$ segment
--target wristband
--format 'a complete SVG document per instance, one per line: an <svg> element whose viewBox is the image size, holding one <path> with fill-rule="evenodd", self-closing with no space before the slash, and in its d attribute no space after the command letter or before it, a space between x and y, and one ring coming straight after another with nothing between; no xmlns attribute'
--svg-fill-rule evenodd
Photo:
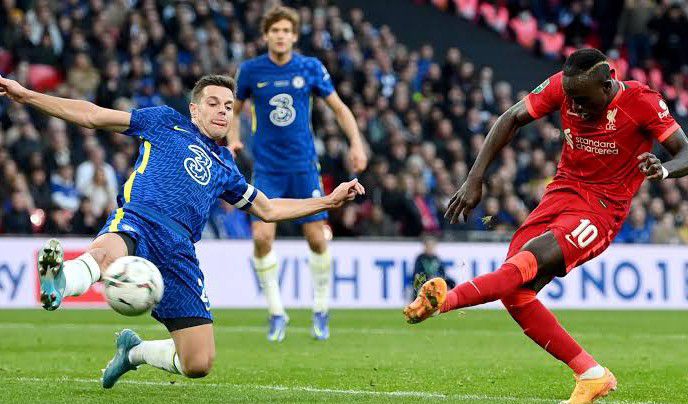
<svg viewBox="0 0 688 404"><path fill-rule="evenodd" d="M662 171L662 180L666 179L669 175L669 173L667 169L662 165L661 167Z"/></svg>

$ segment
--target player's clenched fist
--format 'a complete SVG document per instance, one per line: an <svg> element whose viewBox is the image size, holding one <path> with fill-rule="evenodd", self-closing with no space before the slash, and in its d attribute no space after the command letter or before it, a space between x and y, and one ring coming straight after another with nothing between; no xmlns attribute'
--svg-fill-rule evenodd
<svg viewBox="0 0 688 404"><path fill-rule="evenodd" d="M659 180L664 178L663 168L661 162L654 154L647 152L638 156L637 159L641 162L639 162L638 166L641 172L645 175L647 179L652 180Z"/></svg>
<svg viewBox="0 0 688 404"><path fill-rule="evenodd" d="M352 180L341 184L334 189L327 197L330 201L332 208L337 208L342 206L345 202L352 201L357 195L361 195L365 194L365 190L363 186L358 182L358 179L354 179Z"/></svg>
<svg viewBox="0 0 688 404"><path fill-rule="evenodd" d="M16 81L5 78L0 76L0 96L6 96L13 100L20 103L24 103L27 95L29 91Z"/></svg>
<svg viewBox="0 0 688 404"><path fill-rule="evenodd" d="M458 223L460 217L463 213L464 221L467 221L469 213L480 202L482 195L482 181L480 180L473 179L469 177L466 181L454 195L451 199L444 217L449 220L451 224Z"/></svg>

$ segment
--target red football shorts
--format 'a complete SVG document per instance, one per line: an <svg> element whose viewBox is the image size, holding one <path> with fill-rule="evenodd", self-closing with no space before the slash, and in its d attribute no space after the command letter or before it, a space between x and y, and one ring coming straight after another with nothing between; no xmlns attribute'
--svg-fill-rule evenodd
<svg viewBox="0 0 688 404"><path fill-rule="evenodd" d="M519 252L527 242L549 231L553 233L563 253L566 266L566 274L576 267L597 256L607 248L618 232L627 214L618 208L613 208L611 203L601 199L584 190L577 191L569 188L548 190L540 203L514 235L510 244L507 259Z"/></svg>

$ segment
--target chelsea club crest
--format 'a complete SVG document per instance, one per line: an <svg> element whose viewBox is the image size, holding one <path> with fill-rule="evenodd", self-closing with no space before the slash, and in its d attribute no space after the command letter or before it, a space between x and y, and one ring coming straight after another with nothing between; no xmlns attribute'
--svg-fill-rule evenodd
<svg viewBox="0 0 688 404"><path fill-rule="evenodd" d="M305 81L303 77L301 76L295 76L292 80L292 86L297 89L298 89L302 88L305 84Z"/></svg>

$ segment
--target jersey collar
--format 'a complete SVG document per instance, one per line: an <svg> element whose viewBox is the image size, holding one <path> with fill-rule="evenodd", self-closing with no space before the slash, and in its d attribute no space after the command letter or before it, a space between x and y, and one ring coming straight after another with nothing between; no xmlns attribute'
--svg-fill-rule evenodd
<svg viewBox="0 0 688 404"><path fill-rule="evenodd" d="M269 53L265 53L265 58L269 64L275 67L279 68L283 68L289 66L294 62L298 55L296 51L292 51L291 57L289 61L283 65L279 65L274 62L269 56Z"/></svg>
<svg viewBox="0 0 688 404"><path fill-rule="evenodd" d="M192 125L195 130L196 137L205 145L211 149L213 151L219 154L220 152L220 146L218 146L216 142L207 136L203 134L200 130L196 125L192 123Z"/></svg>
<svg viewBox="0 0 688 404"><path fill-rule="evenodd" d="M615 79L615 82L618 83L619 88L617 92L612 100L609 104L607 108L608 109L613 107L616 105L622 94L625 90L626 88L624 83Z"/></svg>

